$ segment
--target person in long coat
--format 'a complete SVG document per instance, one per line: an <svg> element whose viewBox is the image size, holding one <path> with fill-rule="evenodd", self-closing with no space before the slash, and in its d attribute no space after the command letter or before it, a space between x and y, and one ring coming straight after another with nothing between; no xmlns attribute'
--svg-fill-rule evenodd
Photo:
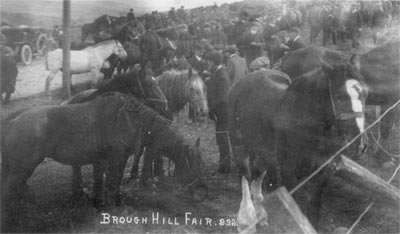
<svg viewBox="0 0 400 234"><path fill-rule="evenodd" d="M223 62L223 54L217 51L212 51L206 54L206 59L208 63L211 75L209 80L207 80L206 84L210 118L215 122L216 134L216 138L220 156L219 161L219 172L225 174L230 173L231 167L231 156L230 143L228 129L228 92L230 87L228 74Z"/></svg>
<svg viewBox="0 0 400 234"><path fill-rule="evenodd" d="M227 70L229 77L231 86L237 81L245 76L248 72L247 64L245 59L241 57L237 54L237 47L234 45L228 45L224 51L228 58L227 63Z"/></svg>
<svg viewBox="0 0 400 234"><path fill-rule="evenodd" d="M160 51L162 47L162 44L160 39L156 33L152 31L152 25L150 21L146 21L145 24L146 32L141 36L139 44L140 49L142 53L142 65L146 64L149 60L151 63L156 76L157 74L158 76L158 70L159 72L161 66Z"/></svg>

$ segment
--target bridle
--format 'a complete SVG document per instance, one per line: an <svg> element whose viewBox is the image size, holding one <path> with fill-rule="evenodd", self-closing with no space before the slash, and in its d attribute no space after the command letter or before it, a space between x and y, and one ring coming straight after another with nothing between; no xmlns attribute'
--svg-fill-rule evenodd
<svg viewBox="0 0 400 234"><path fill-rule="evenodd" d="M328 77L328 82L330 99L332 110L334 117L335 121L343 121L358 118L364 117L364 113L363 111L355 112L350 112L338 113L333 96L331 80Z"/></svg>
<svg viewBox="0 0 400 234"><path fill-rule="evenodd" d="M158 103L165 104L167 107L167 101L162 100L157 98L151 98L147 97L146 93L145 92L141 81L140 78L137 78L139 88L145 103L149 104L152 103Z"/></svg>

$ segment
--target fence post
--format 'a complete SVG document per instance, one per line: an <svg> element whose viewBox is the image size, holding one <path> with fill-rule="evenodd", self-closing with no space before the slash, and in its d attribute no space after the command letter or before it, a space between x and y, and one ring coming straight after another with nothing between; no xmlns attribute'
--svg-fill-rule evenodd
<svg viewBox="0 0 400 234"><path fill-rule="evenodd" d="M336 175L342 178L347 181L353 182L354 184L370 191L372 195L379 199L386 198L390 199L398 204L400 203L400 190L388 183L365 168L344 156L340 155L336 161L334 161L332 165L336 168Z"/></svg>
<svg viewBox="0 0 400 234"><path fill-rule="evenodd" d="M286 233L309 234L317 234L314 228L306 217L302 212L298 206L285 187L280 187L273 192L267 195L262 203L264 207L268 214L268 222L269 224L266 228L266 233Z"/></svg>
<svg viewBox="0 0 400 234"><path fill-rule="evenodd" d="M63 77L62 81L63 93L64 98L68 98L67 99L71 97L71 81L70 60L70 26L71 16L70 7L71 3L70 0L63 0L63 39L62 43L63 51Z"/></svg>

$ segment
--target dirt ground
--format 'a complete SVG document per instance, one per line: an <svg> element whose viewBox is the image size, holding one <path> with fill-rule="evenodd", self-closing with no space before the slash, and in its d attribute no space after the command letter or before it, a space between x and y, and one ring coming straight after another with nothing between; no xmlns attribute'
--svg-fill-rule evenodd
<svg viewBox="0 0 400 234"><path fill-rule="evenodd" d="M60 164L52 160L45 160L35 171L28 183L34 195L26 205L25 211L21 216L19 227L19 232L47 232L58 233L62 232L107 233L236 233L235 219L239 207L241 196L241 187L236 171L229 176L213 175L218 166L218 149L216 145L213 123L189 124L185 113L181 114L176 122L180 131L189 139L194 141L197 137L201 137L201 147L205 164L205 181L209 187L209 198L202 202L194 202L185 191L175 191L173 178L167 177L156 187L144 189L133 183L124 182L122 186L122 206L108 210L95 210L88 198L81 201L73 201L71 197L71 167ZM338 178L332 178L323 196L323 206L319 228L322 233L332 233L336 227L349 227L357 218L373 199L370 194ZM17 92L13 94L9 105L1 107L1 118L12 112L22 108L52 104L58 104L62 101L56 88L61 86L61 77L59 73L52 84L53 90L52 101L44 96L43 92L47 71L45 71L43 58L38 58L29 66L18 65L19 72L16 88ZM400 206L385 200L377 200L372 207L352 233L400 233ZM371 158L367 157L358 162L386 180L393 174L394 167L383 170L377 167ZM91 196L93 179L91 166L84 166L83 171L84 186L87 197ZM399 154L399 131L398 126L391 135L389 141L390 151ZM90 81L88 74L73 76L73 84ZM350 52L349 40L346 44L340 44L337 49ZM397 175L392 184L400 188L400 175ZM132 162L130 158L124 178L126 181ZM107 215L119 216L117 221ZM132 222L127 224L128 219L123 218L132 217ZM81 85L76 91L80 90L86 86Z"/></svg>

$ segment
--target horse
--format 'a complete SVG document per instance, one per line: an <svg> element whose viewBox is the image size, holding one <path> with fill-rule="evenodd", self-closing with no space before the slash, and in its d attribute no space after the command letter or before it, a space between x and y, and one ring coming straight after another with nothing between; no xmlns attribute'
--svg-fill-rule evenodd
<svg viewBox="0 0 400 234"><path fill-rule="evenodd" d="M351 57L350 61L363 76L370 90L367 100L367 105L380 105L382 113L397 102L400 98L400 53L398 49L400 46L400 39L390 41L367 52L359 55L355 54ZM394 123L396 120L396 111L391 111L383 118L380 125L381 135L382 139L386 140L389 136Z"/></svg>
<svg viewBox="0 0 400 234"><path fill-rule="evenodd" d="M89 72L91 72L93 76L93 85L97 84L97 78L101 68L102 68L105 61L112 53L116 55L123 60L127 58L127 53L122 45L119 41L113 40L108 40L99 43L92 46L89 46L82 50L75 51L71 51L70 65L71 77L73 73L74 74L79 74ZM45 93L50 97L50 84L59 70L62 70L63 66L63 53L62 49L57 49L48 53L45 60L46 68L50 72L46 80Z"/></svg>
<svg viewBox="0 0 400 234"><path fill-rule="evenodd" d="M24 193L26 183L35 169L46 157L50 157L64 164L78 166L93 164L94 172L94 183L95 205L102 205L103 173L106 172L106 189L104 203L108 206L119 205L119 189L125 165L130 154L138 150L141 145L146 145L170 158L177 166L176 174L179 182L186 188L195 199L202 199L208 194L207 187L201 179L203 164L201 157L200 142L198 138L193 146L167 120L135 98L118 93L111 93L92 101L80 104L33 107L8 120L2 127L2 145L1 149L2 161L1 180L2 210L7 203L5 214L13 214ZM13 217L8 215L3 217Z"/></svg>
<svg viewBox="0 0 400 234"><path fill-rule="evenodd" d="M92 34L97 34L102 31L109 31L111 30L112 22L111 17L105 14L96 19L95 21L91 23L83 24L82 28L81 29L81 42L83 45L85 41L88 36Z"/></svg>
<svg viewBox="0 0 400 234"><path fill-rule="evenodd" d="M144 72L145 68L142 68L142 70L138 72L134 72L118 75L113 79L108 82L97 89L90 89L79 93L70 99L62 103L61 105L82 103L87 102L111 92L117 92L132 95L136 98L168 119L171 119L167 110L167 100L155 79ZM73 177L76 177L75 182L73 185L74 197L79 197L82 195L81 180L82 182L81 176L80 167L73 167ZM139 158L143 151L143 146L141 146L139 152Z"/></svg>
<svg viewBox="0 0 400 234"><path fill-rule="evenodd" d="M173 115L177 115L188 102L191 105L198 116L208 115L208 105L206 93L206 88L205 84L197 72L190 70L178 71L167 71L155 78L168 101L168 111ZM131 170L131 179L137 178L140 156L135 158L135 160ZM144 167L142 177L142 182L145 183L146 179L151 176L151 161L146 165ZM157 174L161 173L162 164L161 157L153 155L150 156L146 150L145 158L149 158L152 157L156 159L156 164L158 164Z"/></svg>
<svg viewBox="0 0 400 234"><path fill-rule="evenodd" d="M386 110L398 100L400 99L399 80L400 72L399 63L400 53L397 48L400 46L400 40L394 40L360 55L353 55L349 62L364 78L366 83L369 88L369 94L366 103L368 105L380 105L382 112ZM282 65L281 70L286 73L292 78L298 77L302 74L309 72L318 67L321 60L326 63L331 65L342 62L346 62L346 56L340 52L321 47L307 47L309 48L300 49L289 53ZM387 139L389 135L395 119L395 113L390 112L381 120L381 135L383 139Z"/></svg>
<svg viewBox="0 0 400 234"><path fill-rule="evenodd" d="M13 57L1 55L1 96L0 96L2 103L7 104L9 103L11 95L15 90L16 79L18 75L18 70L16 61L12 58ZM3 103L3 96L4 92L6 94L5 98Z"/></svg>
<svg viewBox="0 0 400 234"><path fill-rule="evenodd" d="M109 64L109 66L104 66L103 64L103 69L102 67L101 71L104 75L104 79L111 79L116 67L119 75L123 72L127 72L128 70L132 70L134 65L140 63L140 59L142 54L140 50L137 42L131 41L127 41L123 43L124 49L125 49L127 53L127 57L125 60L121 60L117 55L113 54L109 56L105 62Z"/></svg>
<svg viewBox="0 0 400 234"><path fill-rule="evenodd" d="M290 84L289 77L280 71L270 70L259 71L251 73L239 81L231 88L228 99L229 111L229 129L234 159L241 173L251 182L266 170L270 179L277 175L273 172L280 171L282 184L290 190L302 180L316 170L332 153L358 134L364 131L364 119L363 111L366 94L366 89L359 75L348 68L349 64L339 64L332 67L322 64L319 68L296 79ZM329 177L327 168L309 183L306 190L308 200L304 203L295 196L302 208L315 228L318 224L322 193ZM351 147L350 151L357 150L357 147Z"/></svg>

